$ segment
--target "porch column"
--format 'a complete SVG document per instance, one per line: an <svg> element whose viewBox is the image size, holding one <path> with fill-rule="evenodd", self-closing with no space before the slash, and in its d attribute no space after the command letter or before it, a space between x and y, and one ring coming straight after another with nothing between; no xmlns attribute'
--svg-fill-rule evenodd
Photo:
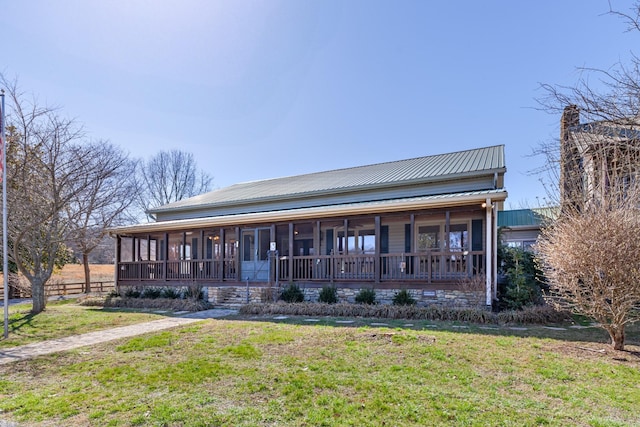
<svg viewBox="0 0 640 427"><path fill-rule="evenodd" d="M343 253L347 255L349 254L348 247L348 219L344 219L344 242Z"/></svg>
<svg viewBox="0 0 640 427"><path fill-rule="evenodd" d="M234 262L235 262L235 268L237 273L236 276L236 280L242 282L241 260L243 255L240 251L244 248L241 247L243 246L242 237L240 233L240 227L235 227L236 242L238 245L236 249L236 254Z"/></svg>
<svg viewBox="0 0 640 427"><path fill-rule="evenodd" d="M493 274L493 261L494 257L493 238L493 223L492 219L493 215L492 210L493 207L490 198L487 198L485 203L486 215L486 240L485 271L486 279L485 277L486 303L487 306L491 306L492 302Z"/></svg>
<svg viewBox="0 0 640 427"><path fill-rule="evenodd" d="M493 235L493 251L492 255L493 261L493 270L492 268L493 276L493 300L497 299L497 286L498 258L497 254L498 246L497 220L497 214L496 209L492 209L492 217L493 221L496 226L492 227Z"/></svg>
<svg viewBox="0 0 640 427"><path fill-rule="evenodd" d="M117 293L119 290L119 283L118 283L120 267L121 257L120 244L121 246L121 239L119 235L116 235L115 242L115 258L116 262L115 263L116 267L114 273L114 286Z"/></svg>
<svg viewBox="0 0 640 427"><path fill-rule="evenodd" d="M226 242L225 229L221 226L219 233L219 259L217 260L218 264L218 270L219 272L218 281L222 282L226 278L225 267L225 259L227 255L226 250ZM215 258L215 240L212 244L212 258Z"/></svg>
<svg viewBox="0 0 640 427"><path fill-rule="evenodd" d="M166 282L167 278L168 269L169 239L169 235L168 233L164 233L164 244L162 248L161 248L163 256L162 258L163 260L163 277Z"/></svg>
<svg viewBox="0 0 640 427"><path fill-rule="evenodd" d="M294 277L293 272L294 274L294 226L293 222L289 222L289 236L288 243L289 247L288 250L289 254L288 271L288 275L289 281L293 281Z"/></svg>
<svg viewBox="0 0 640 427"><path fill-rule="evenodd" d="M375 248L374 267L375 283L379 283L381 278L381 220L380 216L375 216L374 220L375 228L374 235L375 233Z"/></svg>
<svg viewBox="0 0 640 427"><path fill-rule="evenodd" d="M444 245L444 249L447 253L450 249L450 211L447 210L445 213L445 228Z"/></svg>
<svg viewBox="0 0 640 427"><path fill-rule="evenodd" d="M278 279L277 274L278 269L276 265L279 261L278 256L274 256L275 254L271 253L271 243L276 243L276 225L272 224L270 228L269 254L267 256L269 268L269 286L271 286L273 282L277 282ZM276 245L276 255L278 249Z"/></svg>

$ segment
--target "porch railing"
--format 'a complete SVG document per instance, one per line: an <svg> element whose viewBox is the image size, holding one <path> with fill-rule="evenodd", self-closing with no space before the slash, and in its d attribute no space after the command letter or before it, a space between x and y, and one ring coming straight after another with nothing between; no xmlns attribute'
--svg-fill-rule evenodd
<svg viewBox="0 0 640 427"><path fill-rule="evenodd" d="M156 261L124 262L118 263L118 281L184 281L203 280L218 281L223 279L236 280L236 275L235 260L230 258L222 260L210 260Z"/></svg>
<svg viewBox="0 0 640 427"><path fill-rule="evenodd" d="M280 257L280 280L289 281L288 263L293 261L293 281L325 281L329 280L348 281L371 281L376 280L376 262L379 262L380 281L422 280L427 282L441 280L452 280L484 274L484 251L452 251L450 252L438 252L395 254L381 254L378 261L375 256L366 254L345 255L308 256L284 257Z"/></svg>
<svg viewBox="0 0 640 427"><path fill-rule="evenodd" d="M279 281L315 281L322 282L345 281L424 281L428 283L435 281L458 280L484 274L485 251L445 251L435 252L392 254L382 254L378 257L371 254L343 254L319 256L309 256L279 257L272 265L278 262ZM118 267L118 281L131 281L155 282L160 281L210 281L237 280L236 263L234 259L219 260L150 261L130 262L119 262ZM290 277L290 263L292 263L292 277ZM274 273L270 277L275 278Z"/></svg>

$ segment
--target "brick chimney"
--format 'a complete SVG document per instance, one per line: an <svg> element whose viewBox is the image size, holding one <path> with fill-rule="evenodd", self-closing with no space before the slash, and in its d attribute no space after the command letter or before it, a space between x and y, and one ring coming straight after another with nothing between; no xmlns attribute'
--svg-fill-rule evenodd
<svg viewBox="0 0 640 427"><path fill-rule="evenodd" d="M582 161L580 153L576 143L575 136L572 136L571 128L580 125L579 108L575 105L568 105L564 110L561 118L560 127L560 181L559 185L561 210L564 210L571 207L580 209L583 194Z"/></svg>

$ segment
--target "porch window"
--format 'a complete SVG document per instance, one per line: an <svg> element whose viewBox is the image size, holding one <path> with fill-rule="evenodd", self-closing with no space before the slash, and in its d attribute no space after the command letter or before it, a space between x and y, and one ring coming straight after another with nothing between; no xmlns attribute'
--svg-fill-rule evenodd
<svg viewBox="0 0 640 427"><path fill-rule="evenodd" d="M219 259L220 255L221 247L219 232L215 231L206 231L204 240L205 242L204 255L203 253L205 259Z"/></svg>
<svg viewBox="0 0 640 427"><path fill-rule="evenodd" d="M375 254L375 230L371 229L372 230L358 230L358 248L362 253L367 254Z"/></svg>
<svg viewBox="0 0 640 427"><path fill-rule="evenodd" d="M365 254L375 254L375 230L371 229L372 230L352 230L348 231L346 241L344 231L339 231L337 234L337 241L338 253L345 253L345 247L350 254L358 253Z"/></svg>
<svg viewBox="0 0 640 427"><path fill-rule="evenodd" d="M130 262L134 261L133 246L133 238L125 237L120 238L120 262Z"/></svg>
<svg viewBox="0 0 640 427"><path fill-rule="evenodd" d="M250 230L248 231L243 231L243 261L253 261L253 255L256 249L255 246L255 230Z"/></svg>
<svg viewBox="0 0 640 427"><path fill-rule="evenodd" d="M460 251L467 250L469 246L467 224L454 224L450 226L449 241L449 249L452 251Z"/></svg>
<svg viewBox="0 0 640 427"><path fill-rule="evenodd" d="M417 246L417 250L421 252L425 252L431 250L438 250L440 246L440 238L439 240L440 226L418 226Z"/></svg>
<svg viewBox="0 0 640 427"><path fill-rule="evenodd" d="M309 255L313 255L315 252L314 248L313 229L313 225L310 223L304 223L300 224L296 224L294 228L294 255L304 256Z"/></svg>
<svg viewBox="0 0 640 427"><path fill-rule="evenodd" d="M184 237L183 233L174 233L169 235L168 256L168 260L173 261L177 261L183 259L183 255L185 251L184 244Z"/></svg>

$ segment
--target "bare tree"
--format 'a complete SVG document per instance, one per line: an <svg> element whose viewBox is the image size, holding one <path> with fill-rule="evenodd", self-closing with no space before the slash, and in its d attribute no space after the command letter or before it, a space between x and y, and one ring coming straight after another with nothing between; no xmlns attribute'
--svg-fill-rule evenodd
<svg viewBox="0 0 640 427"><path fill-rule="evenodd" d="M138 206L142 211L146 212L150 209L174 202L206 192L211 190L212 178L203 171L198 169L193 154L177 150L167 152L161 151L143 164L140 168L138 202Z"/></svg>
<svg viewBox="0 0 640 427"><path fill-rule="evenodd" d="M9 255L19 271L30 282L33 301L32 312L39 313L46 308L45 286L55 267L63 266L70 256L66 243L74 242L87 256L105 233L105 228L115 223L129 204L135 191L133 176L134 167L127 155L113 145L103 142L87 143L83 128L73 120L62 117L54 108L40 106L36 100L29 100L19 89L16 81L9 81L0 74L0 83L8 90L9 104L7 147L7 186Z"/></svg>
<svg viewBox="0 0 640 427"><path fill-rule="evenodd" d="M84 171L79 191L75 193L66 208L66 214L70 221L69 240L81 253L85 277L85 292L91 292L89 257L90 253L103 241L109 227L120 224L124 220L125 212L134 200L132 195L136 194L136 183L134 177L136 162L132 161L122 149L108 142L100 141L85 145L87 155L83 160Z"/></svg>
<svg viewBox="0 0 640 427"><path fill-rule="evenodd" d="M624 331L627 324L640 320L640 271L637 266L640 253L640 244L635 237L640 230L640 59L633 54L629 64L620 63L607 70L583 68L581 78L574 87L565 87L545 84L546 96L539 101L543 108L562 117L559 144L541 146L539 152L547 156L547 171L552 180L547 181L549 196L561 206L559 218L542 232L537 248L555 302L567 305L599 322L609 333L614 349L624 350ZM631 30L639 30L640 3L636 3L629 14L611 11L615 15L623 17ZM595 75L597 84L592 84Z"/></svg>
<svg viewBox="0 0 640 427"><path fill-rule="evenodd" d="M50 277L55 266L64 264L67 254L65 243L69 222L64 213L65 208L78 192L83 173L82 161L86 154L77 143L84 136L81 128L71 120L60 117L55 109L39 106L35 100L29 101L19 90L15 81L10 82L0 76L9 96L7 148L7 186L9 255L21 274L30 282L33 301L32 312L38 313L44 310L46 305L45 284Z"/></svg>

